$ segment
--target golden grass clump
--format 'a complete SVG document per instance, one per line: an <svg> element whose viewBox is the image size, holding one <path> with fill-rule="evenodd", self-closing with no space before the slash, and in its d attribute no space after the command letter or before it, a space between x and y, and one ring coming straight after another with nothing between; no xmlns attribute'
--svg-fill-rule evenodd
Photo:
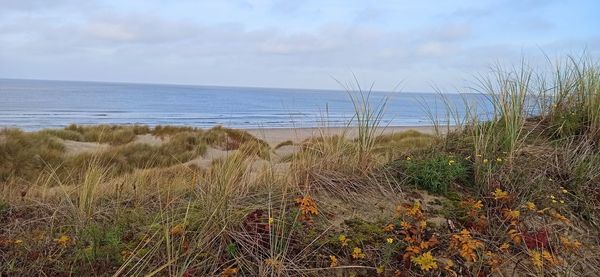
<svg viewBox="0 0 600 277"><path fill-rule="evenodd" d="M4 182L11 178L22 178L26 180L32 180L49 166L55 166L59 164L63 161L64 146L58 139L43 132L39 133L27 133L14 129L5 129L0 132L1 143L0 144L0 182Z"/></svg>

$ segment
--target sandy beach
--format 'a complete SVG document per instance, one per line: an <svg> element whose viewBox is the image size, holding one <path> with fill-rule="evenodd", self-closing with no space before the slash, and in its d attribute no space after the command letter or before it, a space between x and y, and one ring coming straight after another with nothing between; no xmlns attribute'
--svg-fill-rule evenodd
<svg viewBox="0 0 600 277"><path fill-rule="evenodd" d="M338 135L345 133L348 138L352 138L356 137L358 133L358 129L355 127L343 128L345 127L331 127L327 128L272 128L250 129L244 129L256 137L264 140L273 146L285 141L290 140L294 142L299 142L308 138L321 135L321 134L328 135ZM396 126L394 127L388 127L379 129L377 134L391 134L410 130L414 130L428 134L433 134L435 131L433 126Z"/></svg>

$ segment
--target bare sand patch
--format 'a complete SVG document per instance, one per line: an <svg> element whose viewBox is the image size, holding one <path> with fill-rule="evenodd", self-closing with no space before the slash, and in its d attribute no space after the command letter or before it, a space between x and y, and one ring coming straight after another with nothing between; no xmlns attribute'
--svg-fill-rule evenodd
<svg viewBox="0 0 600 277"><path fill-rule="evenodd" d="M159 146L165 143L167 139L163 139L159 137L155 136L151 134L144 134L142 135L137 135L133 143L138 143L147 144L153 146Z"/></svg>
<svg viewBox="0 0 600 277"><path fill-rule="evenodd" d="M274 160L276 161L280 161L285 158L299 151L300 150L300 146L294 145L288 145L277 148L273 152Z"/></svg>
<svg viewBox="0 0 600 277"><path fill-rule="evenodd" d="M202 168L206 168L209 167L214 160L225 158L237 152L237 150L229 151L221 150L216 148L210 147L208 147L206 153L203 155L195 158L185 163L187 165L195 165Z"/></svg>
<svg viewBox="0 0 600 277"><path fill-rule="evenodd" d="M65 155L75 155L83 153L87 153L106 150L111 146L107 144L103 144L95 142L84 142L68 140L62 140L62 142L65 147Z"/></svg>

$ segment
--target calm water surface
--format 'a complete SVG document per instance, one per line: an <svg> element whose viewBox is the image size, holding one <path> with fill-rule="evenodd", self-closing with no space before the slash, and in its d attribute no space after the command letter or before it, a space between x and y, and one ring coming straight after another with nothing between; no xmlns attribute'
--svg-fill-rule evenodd
<svg viewBox="0 0 600 277"><path fill-rule="evenodd" d="M72 123L81 124L144 124L152 126L159 125L185 125L201 127L210 127L216 125L241 128L313 127L328 124L332 126L342 126L348 122L353 115L353 106L346 91L258 88L141 84L83 82L24 80L0 79L0 127L17 127L26 130L63 127ZM389 97L384 122L392 126L405 126L432 125L426 111L433 111L441 117L445 117L445 107L440 96L432 93L413 93L401 92L397 93L373 92L372 99L375 104L385 97ZM449 94L448 99L459 107L460 112L464 113L462 102L465 100L478 106L478 110L485 112L490 110L489 104L484 96L472 94L463 95Z"/></svg>

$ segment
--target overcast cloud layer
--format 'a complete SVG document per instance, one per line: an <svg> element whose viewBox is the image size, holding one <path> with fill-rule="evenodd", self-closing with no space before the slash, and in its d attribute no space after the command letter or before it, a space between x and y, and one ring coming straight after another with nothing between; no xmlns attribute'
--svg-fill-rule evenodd
<svg viewBox="0 0 600 277"><path fill-rule="evenodd" d="M364 1L342 0L338 1L236 0L231 1L89 0L0 0L0 78L22 78L243 86L318 88L340 88L333 78L347 80L354 71L363 82L375 82L377 90L393 90L400 81L403 91L430 91L433 85L448 91L464 87L472 75L485 71L490 64L498 61L504 64L517 63L523 55L535 64L543 62L543 52L552 57L564 54L579 54L584 51L597 58L600 53L600 2L594 0L582 1L518 0L490 1L481 0L463 1Z"/></svg>

